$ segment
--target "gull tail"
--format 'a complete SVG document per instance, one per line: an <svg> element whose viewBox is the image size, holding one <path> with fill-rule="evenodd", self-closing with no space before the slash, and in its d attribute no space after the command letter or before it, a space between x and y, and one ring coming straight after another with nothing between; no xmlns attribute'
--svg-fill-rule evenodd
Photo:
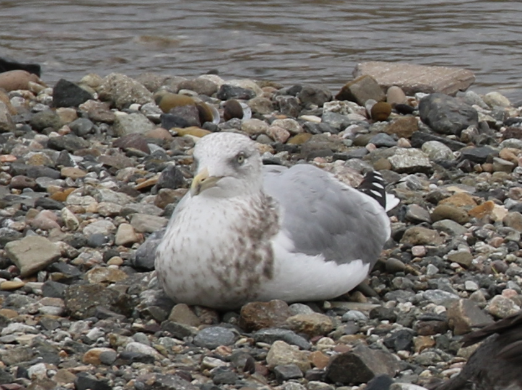
<svg viewBox="0 0 522 390"><path fill-rule="evenodd" d="M400 200L392 194L386 193L385 188L385 183L380 173L376 171L372 171L367 173L361 183L357 189L360 191L376 200L387 212L392 209L398 205Z"/></svg>

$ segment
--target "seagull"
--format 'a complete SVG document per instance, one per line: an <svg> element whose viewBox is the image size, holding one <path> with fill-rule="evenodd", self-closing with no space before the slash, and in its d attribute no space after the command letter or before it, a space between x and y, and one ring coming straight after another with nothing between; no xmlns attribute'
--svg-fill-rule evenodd
<svg viewBox="0 0 522 390"><path fill-rule="evenodd" d="M342 183L331 174L310 164L297 164L289 168L276 165L264 166L256 143L245 135L231 132L211 133L200 139L195 147L193 155L197 170L190 189L176 207L156 251L155 264L159 284L167 295L176 302L225 310L238 308L248 302L278 299L289 302L326 300L335 298L353 289L365 279L375 263L390 235L390 222L384 206L389 199L384 190L384 183L379 173L373 173L360 191ZM399 203L395 197L391 203Z"/></svg>

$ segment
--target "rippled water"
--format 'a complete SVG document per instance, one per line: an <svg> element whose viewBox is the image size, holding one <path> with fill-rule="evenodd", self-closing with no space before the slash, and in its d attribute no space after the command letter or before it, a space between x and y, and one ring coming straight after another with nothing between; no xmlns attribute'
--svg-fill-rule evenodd
<svg viewBox="0 0 522 390"><path fill-rule="evenodd" d="M184 76L196 76L216 69L223 78L245 77L278 81L286 85L296 82L325 83L335 91L352 77L353 66L362 61L403 61L421 64L465 67L475 72L477 79L472 89L478 92L497 90L514 99L522 100L522 5L519 1L427 0L390 1L344 0L190 0L38 0L12 1L0 0L0 56L43 64L43 79L51 84L63 77L75 81L90 71L103 76L114 71L134 76L144 71L152 71Z"/></svg>

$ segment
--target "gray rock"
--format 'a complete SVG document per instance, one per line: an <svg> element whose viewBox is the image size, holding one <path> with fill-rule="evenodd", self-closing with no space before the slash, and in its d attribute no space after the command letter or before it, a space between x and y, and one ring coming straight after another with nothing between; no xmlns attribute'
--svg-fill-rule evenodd
<svg viewBox="0 0 522 390"><path fill-rule="evenodd" d="M309 104L313 104L322 107L324 103L329 102L332 98L332 94L326 86L320 86L305 84L297 95L297 96L302 103L306 105Z"/></svg>
<svg viewBox="0 0 522 390"><path fill-rule="evenodd" d="M394 140L390 135L383 133L379 133L374 136L370 138L369 142L373 144L378 147L392 147L397 145L397 141Z"/></svg>
<svg viewBox="0 0 522 390"><path fill-rule="evenodd" d="M445 93L449 95L453 95L460 91L466 90L475 80L474 74L470 71L462 68L434 66L427 66L398 62L382 62L374 61L370 62L358 63L354 71L354 77L358 77L362 75L371 75L382 88L386 89L392 86L398 86L408 95L413 95L418 92L430 93L437 92Z"/></svg>
<svg viewBox="0 0 522 390"><path fill-rule="evenodd" d="M13 263L17 266L20 271L20 276L25 277L45 268L50 264L54 262L61 256L61 252L58 246L44 237L38 236L29 236L20 240L7 243L5 247L6 254Z"/></svg>
<svg viewBox="0 0 522 390"><path fill-rule="evenodd" d="M467 299L461 299L451 305L447 313L449 325L452 328L455 335L461 335L469 333L476 327L493 323L492 318L479 308L475 302Z"/></svg>
<svg viewBox="0 0 522 390"><path fill-rule="evenodd" d="M69 126L75 135L82 137L92 132L94 127L94 123L90 120L86 118L79 118L74 121L70 123L69 122Z"/></svg>
<svg viewBox="0 0 522 390"><path fill-rule="evenodd" d="M49 110L45 110L34 114L30 120L31 127L37 131L41 131L47 128L52 128L53 130L57 130L61 128L63 124L59 116L56 112Z"/></svg>
<svg viewBox="0 0 522 390"><path fill-rule="evenodd" d="M430 290L425 291L422 295L424 299L429 301L438 305L446 305L451 304L451 302L459 299L458 295L445 291L438 289Z"/></svg>
<svg viewBox="0 0 522 390"><path fill-rule="evenodd" d="M135 103L144 105L153 101L152 93L139 82L125 75L116 73L111 73L104 78L103 82L98 91L100 100L110 101L112 105L121 110L121 109L126 108Z"/></svg>
<svg viewBox="0 0 522 390"><path fill-rule="evenodd" d="M463 226L456 222L452 220L447 219L443 219L432 224L432 227L438 231L445 233L453 237L457 237L462 235L466 233L467 229Z"/></svg>
<svg viewBox="0 0 522 390"><path fill-rule="evenodd" d="M143 134L150 130L154 129L154 125L147 117L140 113L132 113L128 114L124 113L117 113L115 122L113 126L114 132L119 136L123 136L136 133Z"/></svg>
<svg viewBox="0 0 522 390"><path fill-rule="evenodd" d="M478 114L476 110L467 104L456 98L440 93L434 93L421 99L419 103L419 113L421 120L437 133L446 134L457 134L462 130L470 126L478 126Z"/></svg>
<svg viewBox="0 0 522 390"><path fill-rule="evenodd" d="M334 356L326 368L326 378L333 382L345 384L357 384L366 383L378 375L385 374L393 377L399 369L399 365L393 355L382 350L373 350L362 344L359 344L351 351Z"/></svg>
<svg viewBox="0 0 522 390"><path fill-rule="evenodd" d="M429 159L427 155L423 152L421 150L415 149L398 148L395 153L395 154L388 158L389 161L392 165L393 170L399 173L404 173L427 172L431 170L431 164Z"/></svg>
<svg viewBox="0 0 522 390"><path fill-rule="evenodd" d="M277 96L275 100L279 106L279 110L282 114L287 116L297 118L301 110L299 102L297 98L293 96L289 96L283 95L285 96Z"/></svg>
<svg viewBox="0 0 522 390"><path fill-rule="evenodd" d="M234 343L236 339L236 334L230 329L222 327L216 326L205 328L198 332L194 339L194 343L199 346L210 349L214 349L222 345L230 345Z"/></svg>
<svg viewBox="0 0 522 390"><path fill-rule="evenodd" d="M120 292L115 289L108 288L100 284L88 284L84 285L72 285L67 288L65 292L64 300L66 308L73 318L82 319L88 318L94 316L98 306L103 306L108 309L122 315L129 316L133 310L134 306L131 301L131 297L125 293Z"/></svg>
<svg viewBox="0 0 522 390"><path fill-rule="evenodd" d="M422 151L427 154L432 161L436 161L441 160L451 161L455 159L452 151L449 147L442 143L438 141L427 141L422 146Z"/></svg>
<svg viewBox="0 0 522 390"><path fill-rule="evenodd" d="M303 374L297 365L293 364L288 364L286 365L278 365L273 369L276 379L280 383L293 379L298 379L303 377Z"/></svg>
<svg viewBox="0 0 522 390"><path fill-rule="evenodd" d="M74 83L71 82L64 79L60 79L56 84L53 89L53 101L52 103L53 107L76 107L90 99L94 99L92 95L84 89Z"/></svg>
<svg viewBox="0 0 522 390"><path fill-rule="evenodd" d="M372 99L378 102L385 100L385 94L373 76L367 74L361 75L357 75L355 80L351 81L344 85L339 93L334 97L338 100L346 100L356 102L359 106L364 106L367 101Z"/></svg>
<svg viewBox="0 0 522 390"><path fill-rule="evenodd" d="M256 93L252 90L228 84L222 84L217 92L216 97L221 100L225 101L229 99L249 100L255 97Z"/></svg>
<svg viewBox="0 0 522 390"><path fill-rule="evenodd" d="M167 225L169 219L153 215L141 214L137 213L132 216L131 220L131 224L134 229L138 232L143 233L153 233L160 230Z"/></svg>
<svg viewBox="0 0 522 390"><path fill-rule="evenodd" d="M487 161L487 159L498 155L498 151L488 146L483 146L479 147L469 147L461 150L461 155L462 159L466 159L471 161L475 163L483 163Z"/></svg>
<svg viewBox="0 0 522 390"><path fill-rule="evenodd" d="M307 350L311 349L311 344L305 339L294 332L290 330L278 328L270 328L266 329L262 329L254 333L253 337L256 342L263 342L272 344L275 340L280 340L284 341L289 344L296 345L302 349Z"/></svg>

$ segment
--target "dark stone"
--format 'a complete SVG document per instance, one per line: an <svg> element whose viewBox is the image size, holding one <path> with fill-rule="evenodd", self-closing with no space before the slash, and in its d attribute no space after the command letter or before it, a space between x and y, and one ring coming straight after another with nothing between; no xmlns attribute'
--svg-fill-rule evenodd
<svg viewBox="0 0 522 390"><path fill-rule="evenodd" d="M377 376L369 382L365 390L389 390L393 382L392 378L390 376L383 374L385 375L381 375Z"/></svg>
<svg viewBox="0 0 522 390"><path fill-rule="evenodd" d="M76 165L75 164L71 156L66 150L62 150L59 154L56 160L56 166L60 167L73 167Z"/></svg>
<svg viewBox="0 0 522 390"><path fill-rule="evenodd" d="M35 179L41 177L47 177L53 179L57 179L61 178L61 173L58 171L52 168L44 166L29 166L26 172L27 176Z"/></svg>
<svg viewBox="0 0 522 390"><path fill-rule="evenodd" d="M47 197L40 197L36 199L35 203L35 207L39 207L43 209L50 210L60 210L64 208L65 207L63 203Z"/></svg>
<svg viewBox="0 0 522 390"><path fill-rule="evenodd" d="M448 134L455 134L459 135L461 130L473 125L478 126L478 112L472 107L458 99L441 93L433 93L421 99L419 103L419 113L421 120L437 133Z"/></svg>
<svg viewBox="0 0 522 390"><path fill-rule="evenodd" d="M101 306L97 306L95 309L95 317L99 319L110 319L123 321L127 318L125 316L114 312L105 307Z"/></svg>
<svg viewBox="0 0 522 390"><path fill-rule="evenodd" d="M183 118L175 115L169 114L161 114L160 118L161 122L161 127L168 130L168 129L175 128L185 128L190 126L190 124Z"/></svg>
<svg viewBox="0 0 522 390"><path fill-rule="evenodd" d="M30 120L30 124L33 129L39 132L47 128L51 128L55 130L60 129L63 125L62 121L57 113L51 110L43 110L45 111L38 112L33 115Z"/></svg>
<svg viewBox="0 0 522 390"><path fill-rule="evenodd" d="M9 384L14 382L14 380L13 376L3 369L1 369L0 372L0 384Z"/></svg>
<svg viewBox="0 0 522 390"><path fill-rule="evenodd" d="M156 190L158 191L163 188L167 188L174 189L180 188L184 186L185 182L183 174L179 168L175 165L167 165L167 167L162 171L160 176L156 185Z"/></svg>
<svg viewBox="0 0 522 390"><path fill-rule="evenodd" d="M93 99L93 96L88 92L74 83L71 82L64 79L60 79L56 84L53 89L53 100L52 107L76 107L88 100Z"/></svg>
<svg viewBox="0 0 522 390"><path fill-rule="evenodd" d="M212 371L212 379L214 384L218 385L227 384L235 384L238 379L238 376L232 371L226 368L220 367L218 367Z"/></svg>
<svg viewBox="0 0 522 390"><path fill-rule="evenodd" d="M396 112L402 115L406 115L411 114L415 111L415 108L407 104L395 104L393 108L397 111Z"/></svg>
<svg viewBox="0 0 522 390"><path fill-rule="evenodd" d="M41 67L39 64L27 63L21 63L14 60L3 57L0 57L0 73L15 70L24 70L30 73L36 74L39 78L41 75Z"/></svg>
<svg viewBox="0 0 522 390"><path fill-rule="evenodd" d="M9 187L15 189L22 189L29 188L33 189L36 188L36 183L34 179L26 176L20 175L12 177Z"/></svg>
<svg viewBox="0 0 522 390"><path fill-rule="evenodd" d="M298 117L301 111L301 107L299 102L297 98L293 96L277 96L275 99L279 106L279 111L280 113L289 117L294 117L294 118Z"/></svg>
<svg viewBox="0 0 522 390"><path fill-rule="evenodd" d="M134 306L131 301L131 297L119 291L96 284L90 284L86 285L71 285L65 291L64 299L66 308L73 318L84 319L95 315L97 306L103 306L119 314L130 316Z"/></svg>
<svg viewBox="0 0 522 390"><path fill-rule="evenodd" d="M394 376L399 369L398 363L392 355L381 350L372 350L365 345L359 344L351 351L334 356L326 368L326 379L334 383L351 384L357 384L366 383L378 375L383 374Z"/></svg>
<svg viewBox="0 0 522 390"><path fill-rule="evenodd" d="M218 326L214 326L205 328L198 332L194 339L194 343L198 346L210 349L214 349L221 345L230 345L234 343L236 339L236 334L230 329Z"/></svg>
<svg viewBox="0 0 522 390"><path fill-rule="evenodd" d="M161 325L161 330L168 332L175 338L182 340L186 337L193 336L195 332L193 327L183 324L170 321L164 321Z"/></svg>
<svg viewBox="0 0 522 390"><path fill-rule="evenodd" d="M182 106L176 106L170 109L168 113L170 115L172 115L177 118L181 118L189 125L184 127L193 126L201 127L200 115L197 106L193 105L184 105Z"/></svg>
<svg viewBox="0 0 522 390"><path fill-rule="evenodd" d="M149 271L154 270L155 255L155 251L167 229L163 229L150 235L142 245L136 250L135 255L131 259L131 265L135 268L141 270L147 270Z"/></svg>
<svg viewBox="0 0 522 390"><path fill-rule="evenodd" d="M234 368L239 372L244 372L252 374L255 372L255 360L249 353L242 351L235 351L230 358L230 365Z"/></svg>
<svg viewBox="0 0 522 390"><path fill-rule="evenodd" d="M332 94L329 89L323 86L316 86L306 84L308 85L303 85L300 91L297 96L302 103L306 105L313 104L322 107L324 103L329 102L332 98Z"/></svg>
<svg viewBox="0 0 522 390"><path fill-rule="evenodd" d="M87 246L87 239L83 234L77 233L72 234L74 235L68 235L62 240L73 247L77 249L83 248L83 247Z"/></svg>
<svg viewBox="0 0 522 390"><path fill-rule="evenodd" d="M375 308L370 311L369 316L371 319L386 320L393 322L395 322L397 318L397 316L392 308L382 307L384 306L380 306L376 308Z"/></svg>
<svg viewBox="0 0 522 390"><path fill-rule="evenodd" d="M275 328L270 328L266 329L262 329L254 333L252 336L255 342L262 342L266 343L271 344L278 340L284 341L289 344L297 345L304 350L309 350L311 347L311 345L306 339L292 331L287 329Z"/></svg>
<svg viewBox="0 0 522 390"><path fill-rule="evenodd" d="M440 334L444 334L448 329L448 322L441 320L421 320L416 323L415 329L419 336L424 336Z"/></svg>
<svg viewBox="0 0 522 390"><path fill-rule="evenodd" d="M86 118L79 118L68 124L70 128L74 134L81 137L86 135L92 132L94 127L94 123L90 120Z"/></svg>
<svg viewBox="0 0 522 390"><path fill-rule="evenodd" d="M256 95L254 91L244 88L227 84L223 84L219 89L216 96L218 99L226 101L230 99L249 100L255 97Z"/></svg>
<svg viewBox="0 0 522 390"><path fill-rule="evenodd" d="M88 141L73 134L65 134L67 135L56 137L50 137L48 143L48 148L60 151L62 150L66 150L71 153L73 153L81 149L85 149L90 147L90 143Z"/></svg>
<svg viewBox="0 0 522 390"><path fill-rule="evenodd" d="M144 153L149 154L151 152L146 139L144 136L138 133L133 133L121 137L114 141L113 144L114 147L118 147L126 151L131 150L138 150Z"/></svg>
<svg viewBox="0 0 522 390"><path fill-rule="evenodd" d="M299 379L303 377L303 375L300 369L297 365L293 364L288 364L284 365L278 365L273 369L276 379L276 381L280 384L288 380L295 379Z"/></svg>
<svg viewBox="0 0 522 390"><path fill-rule="evenodd" d="M308 381L317 381L324 382L325 380L325 374L324 370L315 368L314 369L310 369L306 371L305 375L305 379Z"/></svg>
<svg viewBox="0 0 522 390"><path fill-rule="evenodd" d="M117 358L118 364L130 365L133 363L139 362L137 363L153 364L155 360L154 356L138 352L122 351Z"/></svg>
<svg viewBox="0 0 522 390"><path fill-rule="evenodd" d="M378 147L392 147L397 145L397 141L394 140L390 135L383 133L379 133L370 138L369 142L373 144Z"/></svg>
<svg viewBox="0 0 522 390"><path fill-rule="evenodd" d="M190 383L190 381L181 377L185 372L179 371L174 375L170 374L166 375L153 373L140 376L136 379L135 388L141 390L198 390L198 388ZM213 387L204 389L207 390L213 390Z"/></svg>
<svg viewBox="0 0 522 390"><path fill-rule="evenodd" d="M411 351L413 346L413 342L414 332L409 329L402 329L393 333L383 341L384 345L389 348L394 349L392 350L398 351L402 350Z"/></svg>
<svg viewBox="0 0 522 390"><path fill-rule="evenodd" d="M325 123L320 123L306 122L303 124L303 128L307 133L316 134L329 133L336 134L339 132L339 128L335 128L330 125L331 124Z"/></svg>
<svg viewBox="0 0 522 390"><path fill-rule="evenodd" d="M278 327L286 324L286 319L290 317L291 313L287 303L280 300L273 300L269 302L252 302L248 303L241 308L239 324L241 328L248 332L259 330L265 328Z"/></svg>
<svg viewBox="0 0 522 390"><path fill-rule="evenodd" d="M108 381L100 380L96 379L93 375L83 372L78 374L74 382L75 388L77 390L110 390L113 388L106 382Z"/></svg>
<svg viewBox="0 0 522 390"><path fill-rule="evenodd" d="M414 148L421 148L424 143L430 141L438 141L444 144L449 147L453 151L457 151L465 147L466 144L453 140L447 138L424 132L417 131L412 134L411 139L411 143Z"/></svg>
<svg viewBox="0 0 522 390"><path fill-rule="evenodd" d="M65 291L67 287L67 285L55 281L49 280L47 280L42 286L42 295L45 297L61 298L63 299Z"/></svg>
<svg viewBox="0 0 522 390"><path fill-rule="evenodd" d="M477 163L483 163L487 161L489 156L490 159L498 155L498 151L490 147L486 146L482 146L480 147L473 147L465 148L461 150L461 158L467 160Z"/></svg>
<svg viewBox="0 0 522 390"><path fill-rule="evenodd" d="M244 115L243 109L240 103L235 99L231 99L226 101L223 105L223 118L226 122L227 121L234 118L242 119Z"/></svg>
<svg viewBox="0 0 522 390"><path fill-rule="evenodd" d="M103 246L111 241L111 237L107 235L105 235L101 233L97 233L90 235L87 239L87 246L88 246L92 248L98 248Z"/></svg>

